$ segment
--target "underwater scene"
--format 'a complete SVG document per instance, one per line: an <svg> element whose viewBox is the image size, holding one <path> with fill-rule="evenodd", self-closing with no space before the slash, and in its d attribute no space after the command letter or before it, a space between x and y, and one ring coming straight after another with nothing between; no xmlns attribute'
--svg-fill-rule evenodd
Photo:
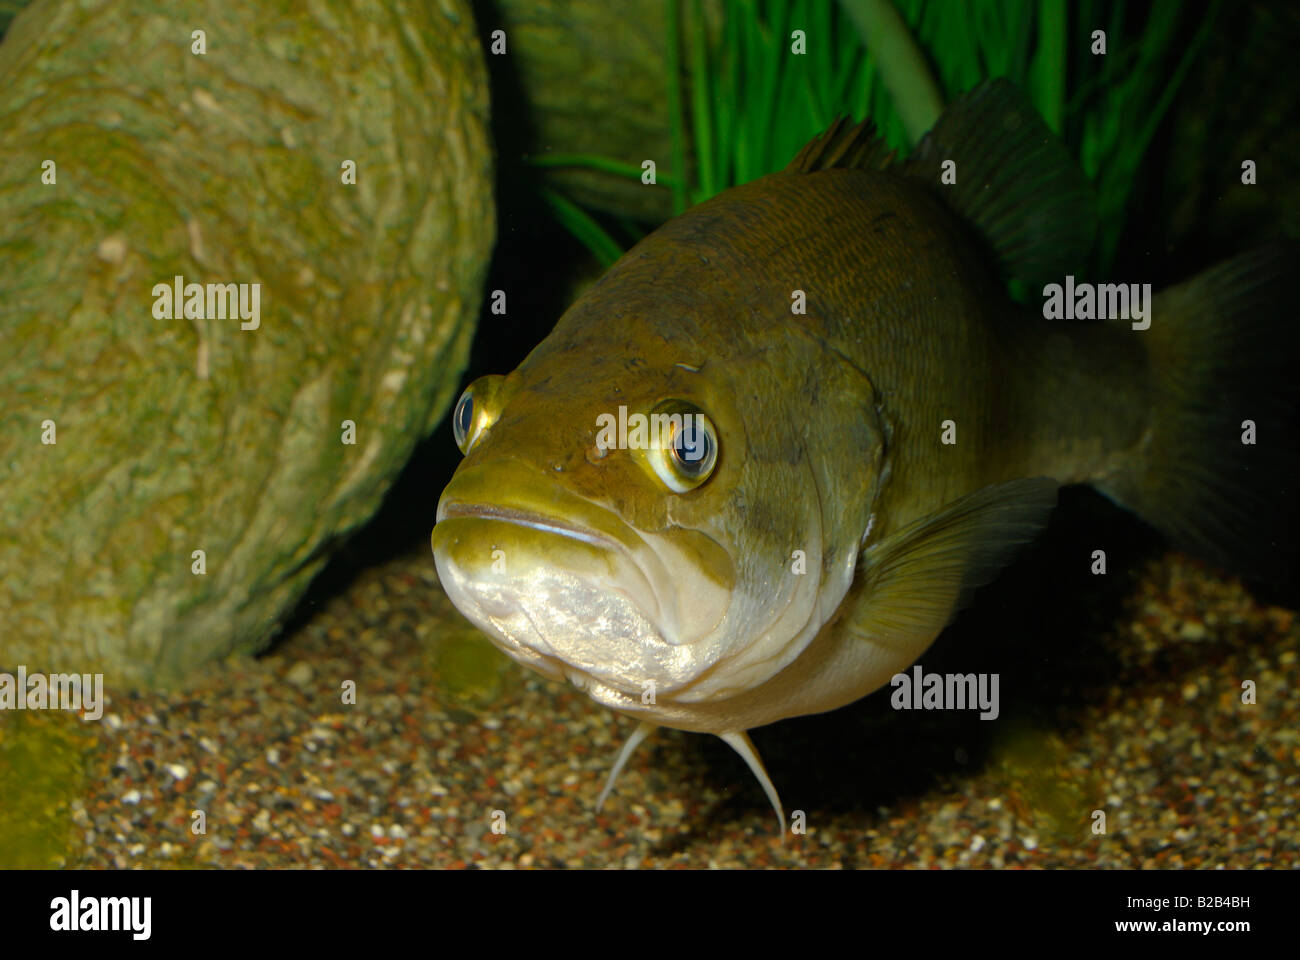
<svg viewBox="0 0 1300 960"><path fill-rule="evenodd" d="M329 868L1295 869L1300 866L1300 596L1296 575L1300 96L1300 7L1287 2L1048 0L224 0L0 1L0 869Z"/></svg>

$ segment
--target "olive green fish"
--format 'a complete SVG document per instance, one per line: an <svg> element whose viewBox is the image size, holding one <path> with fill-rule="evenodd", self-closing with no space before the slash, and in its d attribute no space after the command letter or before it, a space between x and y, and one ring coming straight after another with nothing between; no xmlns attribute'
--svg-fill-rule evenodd
<svg viewBox="0 0 1300 960"><path fill-rule="evenodd" d="M551 334L509 376L485 376L467 388L452 416L464 459L441 497L431 543L441 581L454 603L510 657L642 722L617 758L599 801L603 802L633 748L657 725L717 734L745 757L784 825L780 801L745 731L783 718L831 710L879 689L919 658L964 602L1046 524L1060 484L1090 483L1180 541L1222 559L1248 556L1269 483L1276 486L1289 399L1272 389L1285 365L1274 346L1285 257L1276 251L1245 255L1153 298L1143 319L1088 323L1045 319L1041 302L1020 308L1008 298L1003 279L1060 284L1090 246L1095 222L1090 187L1032 108L1004 81L993 81L955 102L903 165L897 165L866 126L840 123L807 145L785 170L721 193L659 228L626 254L564 314ZM1244 420L1258 424L1259 445L1242 444Z"/></svg>

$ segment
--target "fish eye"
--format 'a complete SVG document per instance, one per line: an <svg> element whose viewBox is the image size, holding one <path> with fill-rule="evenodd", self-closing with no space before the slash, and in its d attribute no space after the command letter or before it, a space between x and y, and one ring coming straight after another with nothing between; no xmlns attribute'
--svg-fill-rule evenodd
<svg viewBox="0 0 1300 960"><path fill-rule="evenodd" d="M666 400L656 405L651 414L651 424L666 430L666 436L661 431L658 444L649 451L649 463L658 479L674 492L685 493L702 485L712 473L716 465L719 449L717 432L707 415L695 405L679 400Z"/></svg>
<svg viewBox="0 0 1300 960"><path fill-rule="evenodd" d="M455 440L462 453L466 453L466 441L472 428L474 407L472 390L468 389L461 395L453 414L453 431Z"/></svg>
<svg viewBox="0 0 1300 960"><path fill-rule="evenodd" d="M684 424L680 429L674 429L670 447L670 451L679 471L692 478L707 476L716 460L716 453L713 445L712 434L695 417L688 424Z"/></svg>
<svg viewBox="0 0 1300 960"><path fill-rule="evenodd" d="M452 423L454 439L462 454L468 454L489 426L494 422L499 414L495 401L497 397L496 387L502 377L486 376L480 378L467 387L458 400L452 415Z"/></svg>

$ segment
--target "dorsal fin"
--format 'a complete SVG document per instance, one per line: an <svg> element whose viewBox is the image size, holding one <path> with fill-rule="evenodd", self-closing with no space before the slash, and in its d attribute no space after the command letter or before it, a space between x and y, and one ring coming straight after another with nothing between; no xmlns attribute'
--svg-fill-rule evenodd
<svg viewBox="0 0 1300 960"><path fill-rule="evenodd" d="M874 124L866 120L854 124L847 116L839 116L828 129L808 142L785 168L785 173L809 173L837 168L846 169L878 170L887 168L893 161L894 153L883 140L876 136Z"/></svg>
<svg viewBox="0 0 1300 960"><path fill-rule="evenodd" d="M1032 286L1060 278L1078 267L1091 249L1097 229L1097 211L1093 188L1064 146L1017 87L1005 79L986 80L950 104L903 165L904 174L930 184L946 204L974 228L989 247L996 262L1010 276ZM955 183L942 182L943 166L948 159L955 162Z"/></svg>

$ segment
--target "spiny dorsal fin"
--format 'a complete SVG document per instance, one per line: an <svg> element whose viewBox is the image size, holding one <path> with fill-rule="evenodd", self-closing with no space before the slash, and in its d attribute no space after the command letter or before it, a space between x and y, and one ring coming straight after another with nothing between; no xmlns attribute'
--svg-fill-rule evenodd
<svg viewBox="0 0 1300 960"><path fill-rule="evenodd" d="M883 140L876 136L874 124L866 120L855 124L846 116L840 116L827 130L815 137L804 146L785 169L786 173L809 173L837 168L846 169L879 170L888 167L894 159L894 154Z"/></svg>
<svg viewBox="0 0 1300 960"><path fill-rule="evenodd" d="M904 174L931 184L939 196L982 236L999 266L1010 276L1035 287L1076 269L1091 249L1098 225L1094 190L1071 156L1022 93L1006 79L986 80L950 104L903 165ZM955 184L941 182L944 161L955 161Z"/></svg>

